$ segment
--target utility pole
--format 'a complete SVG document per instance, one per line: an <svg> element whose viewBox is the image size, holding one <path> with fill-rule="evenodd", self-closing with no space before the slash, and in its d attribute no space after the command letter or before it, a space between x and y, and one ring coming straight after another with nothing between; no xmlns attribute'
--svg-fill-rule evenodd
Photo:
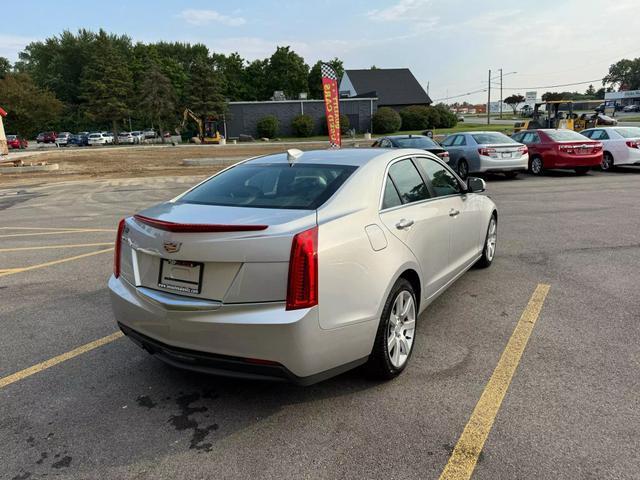
<svg viewBox="0 0 640 480"><path fill-rule="evenodd" d="M487 113L487 123L489 126L490 122L490 112L491 92L491 71L489 68L488 77L488 91L487 110L486 115Z"/></svg>
<svg viewBox="0 0 640 480"><path fill-rule="evenodd" d="M503 75L503 70L504 69L500 68L500 102L499 106L500 110L500 117L498 118L502 119L503 92L503 79L502 81Z"/></svg>

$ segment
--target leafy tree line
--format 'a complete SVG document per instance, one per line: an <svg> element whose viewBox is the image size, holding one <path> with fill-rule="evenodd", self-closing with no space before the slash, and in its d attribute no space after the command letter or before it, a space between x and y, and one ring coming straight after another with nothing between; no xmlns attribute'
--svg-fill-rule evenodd
<svg viewBox="0 0 640 480"><path fill-rule="evenodd" d="M187 106L200 117L219 116L226 112L226 101L269 100L276 90L282 90L288 98L297 98L299 93L306 92L310 98L322 99L321 76L321 61L309 68L302 57L286 46L278 47L269 58L249 62L236 53L226 55L210 51L205 45L175 42L133 43L129 36L110 34L103 30L96 32L82 29L75 33L65 31L59 35L29 44L19 55L19 59L14 65L0 56L0 105L10 112L6 120L8 131L29 136L46 129L76 131L102 129L122 130L137 129L153 126L162 130L173 130L181 121L181 113ZM344 71L342 62L336 58L329 62L341 77Z"/></svg>

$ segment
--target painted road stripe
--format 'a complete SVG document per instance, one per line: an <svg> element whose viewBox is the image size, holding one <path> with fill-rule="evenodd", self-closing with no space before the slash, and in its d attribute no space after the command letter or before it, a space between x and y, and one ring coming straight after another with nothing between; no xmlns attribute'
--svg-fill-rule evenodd
<svg viewBox="0 0 640 480"><path fill-rule="evenodd" d="M4 271L0 272L0 277L6 276L27 271L38 269L59 264L80 259L96 255L107 252L110 252L114 250L114 248L109 248L74 256L52 261L44 263L31 266L12 269L8 271Z"/></svg>
<svg viewBox="0 0 640 480"><path fill-rule="evenodd" d="M54 249L61 248L76 248L83 247L104 246L108 246L113 245L113 242L102 242L100 243L74 244L67 244L53 245L30 247L2 248L0 248L0 253L7 252L25 251L34 250Z"/></svg>
<svg viewBox="0 0 640 480"><path fill-rule="evenodd" d="M439 480L457 480L470 479L473 473L478 459L512 379L539 315L549 290L551 286L544 284L538 284L513 333L466 426L452 453L451 457L441 475Z"/></svg>
<svg viewBox="0 0 640 480"><path fill-rule="evenodd" d="M104 345L112 342L122 337L123 333L119 331L112 334L81 346L75 349L52 358L0 379L0 389L40 372L85 353Z"/></svg>
<svg viewBox="0 0 640 480"><path fill-rule="evenodd" d="M12 234L0 235L0 238L22 237L29 236L55 235L58 234L76 234L80 233L101 232L108 232L112 233L116 230L108 229L87 229L85 230L62 230L41 232Z"/></svg>

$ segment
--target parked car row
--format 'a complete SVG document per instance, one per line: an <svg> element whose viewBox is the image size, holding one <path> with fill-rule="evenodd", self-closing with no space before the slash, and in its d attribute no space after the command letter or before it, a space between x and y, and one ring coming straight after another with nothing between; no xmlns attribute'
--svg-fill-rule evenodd
<svg viewBox="0 0 640 480"><path fill-rule="evenodd" d="M104 131L98 132L90 132L86 131L75 134L68 132L57 133L53 131L39 133L36 138L37 144L55 144L60 147L65 146L78 146L105 145L114 144L116 136L111 132ZM121 132L117 134L117 143L122 144L140 144L147 140L158 138L158 133L152 129L146 129L137 131L125 132ZM12 148L25 148L28 143L23 143L21 147L9 147ZM8 137L19 137L16 135L11 135Z"/></svg>
<svg viewBox="0 0 640 480"><path fill-rule="evenodd" d="M561 129L533 129L520 131L510 137L500 132L462 132L449 135L439 144L427 136L419 135L401 135L382 137L371 146L381 148L419 148L434 153L444 160L465 180L470 173L501 173L508 177L514 177L520 172L528 171L536 175L541 175L548 169L570 169L581 175L596 167L600 167L604 171L611 171L615 166L626 165L640 165L640 127L593 127L579 133L571 130Z"/></svg>
<svg viewBox="0 0 640 480"><path fill-rule="evenodd" d="M18 135L7 135L7 144L9 149L22 149L27 148L28 144L28 141L24 138Z"/></svg>

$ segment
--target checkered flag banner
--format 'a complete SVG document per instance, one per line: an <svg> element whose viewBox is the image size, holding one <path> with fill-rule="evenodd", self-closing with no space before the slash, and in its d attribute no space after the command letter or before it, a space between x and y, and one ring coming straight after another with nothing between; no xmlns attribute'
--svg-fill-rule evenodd
<svg viewBox="0 0 640 480"><path fill-rule="evenodd" d="M339 105L338 78L334 69L330 65L322 63L321 67L322 83L328 132L330 145L330 148L339 148L341 145L340 120Z"/></svg>

